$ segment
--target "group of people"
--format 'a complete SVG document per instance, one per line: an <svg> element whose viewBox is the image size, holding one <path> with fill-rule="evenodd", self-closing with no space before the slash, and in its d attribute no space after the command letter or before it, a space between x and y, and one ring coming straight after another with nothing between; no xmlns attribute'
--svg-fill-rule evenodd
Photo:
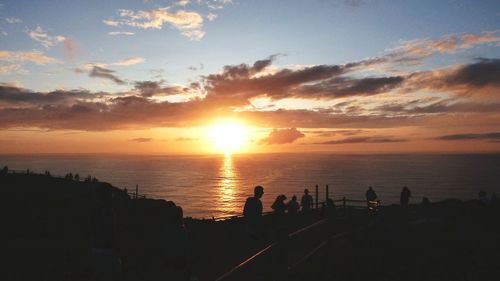
<svg viewBox="0 0 500 281"><path fill-rule="evenodd" d="M288 213L291 214L295 214L299 212L307 212L311 210L313 206L313 199L309 192L310 191L306 188L299 204L297 200L297 196L293 195L290 201L286 202L284 201L288 198L283 194L279 195L271 206L275 213L280 214ZM264 189L261 185L254 188L254 196L247 198L243 212L245 218L250 224L254 224L258 218L262 216L263 207L260 199L264 193ZM372 204L378 204L378 198L376 193L372 187L370 186L365 194L369 209ZM409 188L405 186L402 190L400 196L400 203L402 207L408 206L411 195ZM330 199L328 203L333 207L333 200Z"/></svg>
<svg viewBox="0 0 500 281"><path fill-rule="evenodd" d="M300 203L297 200L297 196L293 195L290 201L286 202L284 201L288 198L284 194L278 195L271 207L275 213L279 214L283 214L286 212L291 214L295 214L299 212L299 210L302 212L307 212L312 209L313 203L313 197L309 194L309 190L305 189L302 197ZM264 193L264 188L261 186L256 186L254 189L254 196L247 198L244 208L243 212L244 216L247 220L253 220L253 219L261 216L263 208L260 199Z"/></svg>

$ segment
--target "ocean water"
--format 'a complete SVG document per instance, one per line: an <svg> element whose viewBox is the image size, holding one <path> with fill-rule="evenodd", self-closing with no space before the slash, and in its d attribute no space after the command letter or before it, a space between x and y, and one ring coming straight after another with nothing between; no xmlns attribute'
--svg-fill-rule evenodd
<svg viewBox="0 0 500 281"><path fill-rule="evenodd" d="M383 204L399 203L399 194L403 186L408 186L412 193L411 203L421 202L423 195L433 201L450 198L467 199L477 198L478 190L483 189L490 194L494 191L500 194L500 154L422 155L413 154L401 155L346 155L324 154L250 154L252 155L170 156L93 155L0 155L0 166L8 165L10 169L29 169L36 172L50 171L53 175L63 175L70 172L77 173L82 177L90 175L119 187L133 191L138 183L140 193L149 197L170 200L183 207L186 216L207 217L240 214L246 197L252 195L254 185L262 185L265 189L263 200L264 209L269 210L272 203L278 194L284 194L290 199L292 195L298 195L299 201L305 187L314 193L314 185L319 184L319 200L324 200L326 183L330 188L330 197L340 199L344 196L350 199L363 199L367 186L373 186Z"/></svg>

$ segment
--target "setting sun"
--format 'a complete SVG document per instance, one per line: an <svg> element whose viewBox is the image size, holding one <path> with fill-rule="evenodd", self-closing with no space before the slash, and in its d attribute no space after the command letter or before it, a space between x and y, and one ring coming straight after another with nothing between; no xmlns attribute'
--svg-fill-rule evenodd
<svg viewBox="0 0 500 281"><path fill-rule="evenodd" d="M222 152L226 154L230 154L236 152L241 151L244 147L247 141L248 133L248 128L244 125L235 121L226 121L220 122L214 124L208 128L208 134L212 142L213 142L214 148L217 152Z"/></svg>

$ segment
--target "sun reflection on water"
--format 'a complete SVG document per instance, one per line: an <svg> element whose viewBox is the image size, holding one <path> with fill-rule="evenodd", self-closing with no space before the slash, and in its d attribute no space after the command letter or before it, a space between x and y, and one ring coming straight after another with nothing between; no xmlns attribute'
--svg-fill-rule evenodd
<svg viewBox="0 0 500 281"><path fill-rule="evenodd" d="M235 203L235 196L236 182L237 174L233 166L232 157L230 154L225 154L219 173L219 200L220 204L219 211L224 214L233 214L237 211L237 207Z"/></svg>

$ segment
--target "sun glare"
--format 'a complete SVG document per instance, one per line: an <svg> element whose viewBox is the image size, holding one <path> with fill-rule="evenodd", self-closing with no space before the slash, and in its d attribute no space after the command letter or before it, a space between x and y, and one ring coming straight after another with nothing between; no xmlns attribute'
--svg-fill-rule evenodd
<svg viewBox="0 0 500 281"><path fill-rule="evenodd" d="M245 125L234 121L225 121L216 123L209 127L208 133L211 140L213 142L214 148L217 152L222 152L227 155L232 153L239 152L243 149L247 141L248 129Z"/></svg>

